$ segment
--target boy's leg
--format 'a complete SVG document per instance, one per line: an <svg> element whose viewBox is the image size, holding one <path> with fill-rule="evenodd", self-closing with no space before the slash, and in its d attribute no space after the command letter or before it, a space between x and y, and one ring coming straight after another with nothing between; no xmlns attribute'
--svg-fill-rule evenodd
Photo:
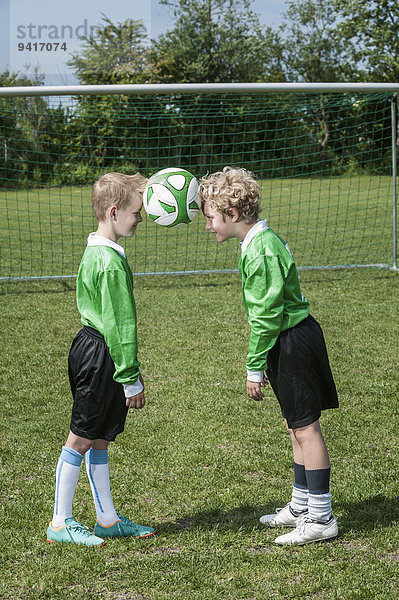
<svg viewBox="0 0 399 600"><path fill-rule="evenodd" d="M53 528L58 529L65 524L65 519L72 517L72 508L73 500L79 476L81 464L85 453L92 443L92 441L78 436L70 432L63 448L57 465L56 478L56 485L54 511L52 522Z"/></svg>
<svg viewBox="0 0 399 600"><path fill-rule="evenodd" d="M57 466L55 500L53 518L48 527L47 532L47 540L52 543L61 542L66 542L80 544L90 546L101 546L104 542L104 540L90 533L87 528L73 518L72 513L72 505L84 452L92 442L83 438L75 441L71 435L78 438L71 433L62 451Z"/></svg>
<svg viewBox="0 0 399 600"><path fill-rule="evenodd" d="M56 478L56 485L54 511L52 522L54 529L58 529L65 525L65 519L72 517L72 508L73 500L79 476L81 464L85 453L92 443L92 441L85 438L81 438L70 432L63 448L57 465Z"/></svg>
<svg viewBox="0 0 399 600"><path fill-rule="evenodd" d="M300 449L302 458L304 462L306 470L323 469L330 469L330 463L328 451L321 430L319 419L310 425L292 430L296 441Z"/></svg>
<svg viewBox="0 0 399 600"><path fill-rule="evenodd" d="M109 474L108 449L109 442L105 440L96 440L91 448L85 454L86 469L90 484L96 509L97 521L106 527L112 526L115 522L120 520L115 510L112 499L111 494Z"/></svg>
<svg viewBox="0 0 399 600"><path fill-rule="evenodd" d="M328 521L331 516L331 496L329 488L330 474L330 462L327 448L321 430L319 420L306 427L293 430L293 434L301 449L303 459L305 467L305 474L309 492L308 501L309 518L319 521Z"/></svg>
<svg viewBox="0 0 399 600"><path fill-rule="evenodd" d="M308 514L300 519L295 530L288 534L278 537L275 542L281 545L297 544L302 545L314 541L319 541L336 537L338 533L338 527L335 519L332 515L331 502L331 495L329 490L330 464L328 452L320 427L319 420L310 425L292 430L296 441L300 446L304 463L306 480L308 488Z"/></svg>
<svg viewBox="0 0 399 600"><path fill-rule="evenodd" d="M286 420L284 420L290 437L292 445L294 462L294 481L290 506L291 509L296 517L308 511L308 487L306 477L306 473L302 449L295 437L293 430L289 428Z"/></svg>
<svg viewBox="0 0 399 600"><path fill-rule="evenodd" d="M86 468L92 491L96 509L97 519L94 530L96 535L107 538L132 536L138 538L142 538L151 536L155 534L155 530L151 527L136 524L132 522L124 516L116 512L113 503L111 495L109 475L108 450L108 442L104 440L96 440L93 444L92 448L85 454Z"/></svg>
<svg viewBox="0 0 399 600"><path fill-rule="evenodd" d="M294 435L293 430L289 428L286 419L285 424L291 440L293 450L294 462L294 482L292 492L291 501L282 509L278 509L276 514L265 515L260 518L261 524L267 524L272 527L280 526L295 527L297 522L298 518L307 513L308 509L308 492L305 468L301 448Z"/></svg>
<svg viewBox="0 0 399 600"><path fill-rule="evenodd" d="M67 439L65 443L65 446L74 450L78 452L84 456L87 451L92 447L96 440L93 440L79 436L70 431Z"/></svg>
<svg viewBox="0 0 399 600"><path fill-rule="evenodd" d="M54 508L52 523L53 529L59 529L65 525L65 519L72 518L72 505L80 470L81 464L83 459L83 455L69 447L63 446L62 451L57 464L56 477L56 484Z"/></svg>

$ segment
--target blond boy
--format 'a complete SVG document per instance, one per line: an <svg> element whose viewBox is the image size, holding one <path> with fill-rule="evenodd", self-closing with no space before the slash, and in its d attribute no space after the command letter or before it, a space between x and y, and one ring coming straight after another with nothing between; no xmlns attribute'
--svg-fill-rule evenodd
<svg viewBox="0 0 399 600"><path fill-rule="evenodd" d="M334 538L338 533L337 522L332 515L331 496L329 489L330 469L329 456L319 423L321 410L338 407L338 400L321 328L309 312L309 302L301 293L297 268L287 244L267 225L266 220L259 220L259 187L253 175L244 169L225 167L222 171L203 177L200 183L200 194L207 230L213 233L219 243L235 237L241 241L241 255L239 266L242 284L243 301L251 329L249 343L246 390L249 396L255 400L264 398L263 388L269 381L279 402L292 443L294 459L294 482L291 501L275 514L261 517L261 523L274 527L280 526L293 527L292 531L276 538L275 542L280 545L302 544Z"/></svg>
<svg viewBox="0 0 399 600"><path fill-rule="evenodd" d="M117 243L120 237L131 237L141 221L142 196L146 179L138 173L132 176L109 172L94 183L92 195L93 210L98 222L97 230L89 235L87 246L82 258L77 278L77 304L83 327L73 341L68 359L70 384L74 400L69 434L57 464L54 514L47 531L48 542L68 542L90 546L101 546L106 538L128 536L147 537L156 533L153 528L135 524L115 510L110 491L108 456L108 445L123 431L128 408L140 409L145 405L144 387L137 357L137 334L136 311L133 289L133 278L123 248ZM81 466L84 456L97 516L93 534L72 516L72 504Z"/></svg>

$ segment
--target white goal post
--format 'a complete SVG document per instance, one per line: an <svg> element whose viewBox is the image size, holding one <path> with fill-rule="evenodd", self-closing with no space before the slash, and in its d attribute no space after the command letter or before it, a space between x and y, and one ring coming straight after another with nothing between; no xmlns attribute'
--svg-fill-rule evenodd
<svg viewBox="0 0 399 600"><path fill-rule="evenodd" d="M382 267L397 270L397 217L398 83L249 83L189 84L145 84L0 87L0 200L3 215L0 281L75 277L86 237L94 225L90 202L90 186L100 174L113 170L128 172L139 170L147 176L166 166L185 167L198 177L227 164L238 164L254 172L259 180L262 192L262 214L280 234L288 239L300 268ZM237 269L238 245L228 242L223 249L209 244L201 216L188 227L166 230L145 220L134 239L127 242L133 270L137 274L220 272Z"/></svg>

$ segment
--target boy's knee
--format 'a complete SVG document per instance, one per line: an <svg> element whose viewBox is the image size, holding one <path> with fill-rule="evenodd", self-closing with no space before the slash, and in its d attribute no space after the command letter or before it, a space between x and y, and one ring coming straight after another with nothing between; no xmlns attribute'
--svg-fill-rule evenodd
<svg viewBox="0 0 399 600"><path fill-rule="evenodd" d="M293 432L292 428L290 428L288 424L286 419L284 419L285 426L288 433L291 435L293 434Z"/></svg>
<svg viewBox="0 0 399 600"><path fill-rule="evenodd" d="M292 429L293 434L295 438L299 444L305 443L317 437L322 437L319 421L318 421L306 426Z"/></svg>
<svg viewBox="0 0 399 600"><path fill-rule="evenodd" d="M308 432L304 431L304 429L302 428L296 428L291 430L293 435L295 439L301 446L303 442L305 442L308 437Z"/></svg>
<svg viewBox="0 0 399 600"><path fill-rule="evenodd" d="M97 439L92 442L92 446L91 447L96 450L103 450L107 449L110 443L109 441L101 439Z"/></svg>
<svg viewBox="0 0 399 600"><path fill-rule="evenodd" d="M83 455L93 446L94 441L89 439L78 436L70 431L67 439L65 445L70 448Z"/></svg>
<svg viewBox="0 0 399 600"><path fill-rule="evenodd" d="M301 445L309 440L313 437L314 433L314 431L308 425L307 427L303 427L297 428L292 429L292 433L298 443Z"/></svg>

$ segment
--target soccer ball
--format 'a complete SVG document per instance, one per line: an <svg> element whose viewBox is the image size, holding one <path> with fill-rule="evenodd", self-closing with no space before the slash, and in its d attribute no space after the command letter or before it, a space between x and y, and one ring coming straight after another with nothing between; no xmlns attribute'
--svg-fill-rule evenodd
<svg viewBox="0 0 399 600"><path fill-rule="evenodd" d="M166 168L152 175L145 186L143 197L143 202L144 208L151 220L160 225L167 227L173 227L178 225L190 223L200 211L200 202L198 194L198 180L190 173L184 169L180 168Z"/></svg>

